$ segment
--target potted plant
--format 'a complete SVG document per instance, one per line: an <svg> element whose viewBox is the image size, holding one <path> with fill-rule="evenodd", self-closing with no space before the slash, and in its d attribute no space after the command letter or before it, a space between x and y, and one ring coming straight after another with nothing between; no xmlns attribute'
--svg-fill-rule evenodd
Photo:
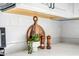
<svg viewBox="0 0 79 59"><path fill-rule="evenodd" d="M40 39L39 34L36 34L32 35L33 47L33 51L37 51L38 49L39 44L40 46Z"/></svg>

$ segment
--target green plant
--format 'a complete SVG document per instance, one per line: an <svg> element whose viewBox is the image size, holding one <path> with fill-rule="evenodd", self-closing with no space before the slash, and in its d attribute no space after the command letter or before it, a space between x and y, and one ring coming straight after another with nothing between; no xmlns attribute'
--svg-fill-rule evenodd
<svg viewBox="0 0 79 59"><path fill-rule="evenodd" d="M40 40L39 35L38 34L34 34L33 36L32 34L32 41L37 42Z"/></svg>
<svg viewBox="0 0 79 59"><path fill-rule="evenodd" d="M28 54L32 54L32 49L33 51L32 45L32 41L28 41Z"/></svg>

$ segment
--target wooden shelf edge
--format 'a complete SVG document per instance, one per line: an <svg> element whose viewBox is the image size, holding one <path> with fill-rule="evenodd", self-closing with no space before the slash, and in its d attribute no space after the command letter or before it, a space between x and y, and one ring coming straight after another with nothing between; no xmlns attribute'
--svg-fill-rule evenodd
<svg viewBox="0 0 79 59"><path fill-rule="evenodd" d="M48 14L43 13L30 10L27 9L15 8L10 10L4 11L7 13L16 14L28 16L36 16L49 19L54 20L63 19L64 17L57 16Z"/></svg>

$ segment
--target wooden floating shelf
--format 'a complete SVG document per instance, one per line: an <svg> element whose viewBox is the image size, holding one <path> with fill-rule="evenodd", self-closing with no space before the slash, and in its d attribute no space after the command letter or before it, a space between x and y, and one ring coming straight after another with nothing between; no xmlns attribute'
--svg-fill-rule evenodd
<svg viewBox="0 0 79 59"><path fill-rule="evenodd" d="M47 14L40 12L38 12L30 10L18 8L15 8L10 10L4 11L8 13L23 15L28 16L36 16L46 18L54 20L63 19L64 17L57 16L53 15Z"/></svg>

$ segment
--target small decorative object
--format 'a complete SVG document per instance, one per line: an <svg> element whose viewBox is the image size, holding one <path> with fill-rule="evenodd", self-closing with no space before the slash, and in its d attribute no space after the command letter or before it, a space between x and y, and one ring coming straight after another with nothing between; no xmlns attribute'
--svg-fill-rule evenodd
<svg viewBox="0 0 79 59"><path fill-rule="evenodd" d="M45 37L46 36L42 35L40 41L40 48L43 49L45 48Z"/></svg>
<svg viewBox="0 0 79 59"><path fill-rule="evenodd" d="M39 43L40 39L40 38L38 34L34 34L32 37L33 45L33 51L38 51L38 49L40 42Z"/></svg>
<svg viewBox="0 0 79 59"><path fill-rule="evenodd" d="M41 42L33 42L33 52L34 52L38 51L39 43Z"/></svg>
<svg viewBox="0 0 79 59"><path fill-rule="evenodd" d="M51 49L51 36L49 34L47 37L47 49Z"/></svg>
<svg viewBox="0 0 79 59"><path fill-rule="evenodd" d="M32 40L32 51L37 51L39 46L40 46L40 38L41 40L40 36L43 35L45 36L45 34L44 30L41 26L37 24L38 18L39 17L35 16L33 18L34 24L32 25L28 28L26 36L27 36L27 46L28 44L29 46L28 41ZM29 47L28 45L27 48ZM30 47L29 49L31 49ZM30 39L29 40L29 38L30 38ZM45 40L45 39L44 38L44 40ZM28 49L28 51L29 51L29 50Z"/></svg>
<svg viewBox="0 0 79 59"><path fill-rule="evenodd" d="M28 54L32 54L33 47L32 46L33 42L32 41L28 41Z"/></svg>
<svg viewBox="0 0 79 59"><path fill-rule="evenodd" d="M34 34L33 36L32 34L32 41L37 42L41 40L38 38L40 38L38 34Z"/></svg>
<svg viewBox="0 0 79 59"><path fill-rule="evenodd" d="M45 37L45 32L43 28L39 25L37 24L38 18L39 17L35 16L33 18L34 24L32 25L28 28L26 36L27 36L27 42L29 40L30 36L33 36L38 34L40 36L43 34Z"/></svg>

